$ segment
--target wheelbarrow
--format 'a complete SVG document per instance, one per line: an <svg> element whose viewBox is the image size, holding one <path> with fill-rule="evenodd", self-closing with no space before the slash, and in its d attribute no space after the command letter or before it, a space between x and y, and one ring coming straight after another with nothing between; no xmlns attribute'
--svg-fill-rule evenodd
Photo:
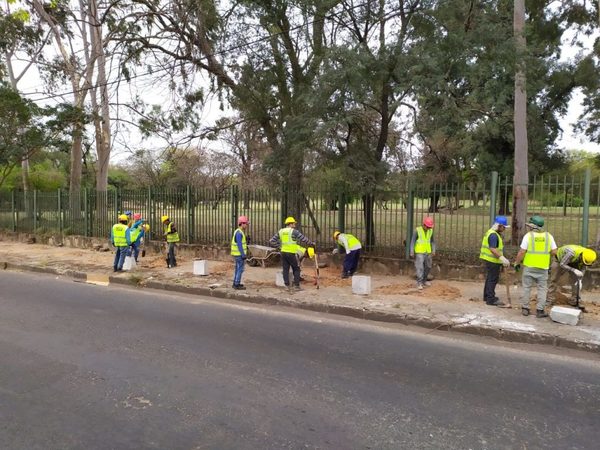
<svg viewBox="0 0 600 450"><path fill-rule="evenodd" d="M251 266L260 266L264 268L271 259L275 259L275 257L280 255L280 253L277 249L267 246L257 245L251 244L253 245L248 245L249 255L247 259L247 263Z"/></svg>

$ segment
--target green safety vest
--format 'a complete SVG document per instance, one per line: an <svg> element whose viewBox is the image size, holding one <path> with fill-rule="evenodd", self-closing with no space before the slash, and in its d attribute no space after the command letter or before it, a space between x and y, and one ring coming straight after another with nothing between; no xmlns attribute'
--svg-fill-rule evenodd
<svg viewBox="0 0 600 450"><path fill-rule="evenodd" d="M112 232L113 239L113 243L115 247L128 247L126 236L126 234L128 227L127 225L118 223L113 225Z"/></svg>
<svg viewBox="0 0 600 450"><path fill-rule="evenodd" d="M170 243L175 243L180 241L180 240L178 232L171 233L171 229L172 223L169 223L164 229L166 236L167 242Z"/></svg>
<svg viewBox="0 0 600 450"><path fill-rule="evenodd" d="M414 252L420 254L425 253L427 254L432 253L431 239L433 234L433 229L429 228L426 232L421 225L416 229L417 233L417 238L414 249Z"/></svg>
<svg viewBox="0 0 600 450"><path fill-rule="evenodd" d="M547 269L550 267L550 241L548 232L529 232L529 244L523 262L524 266L532 268Z"/></svg>
<svg viewBox="0 0 600 450"><path fill-rule="evenodd" d="M360 241L354 236L350 234L346 233L339 234L342 235L346 237L347 239L349 249L345 249L349 252L352 251L353 247L355 247L361 245ZM339 240L339 235L338 238Z"/></svg>
<svg viewBox="0 0 600 450"><path fill-rule="evenodd" d="M130 239L132 243L136 242L138 238L142 231L140 227L144 225L141 225L137 227L132 229L130 233Z"/></svg>
<svg viewBox="0 0 600 450"><path fill-rule="evenodd" d="M242 234L242 246L244 253L244 255L247 255L247 245L246 236L242 229L241 228L237 228L234 232L232 237L231 244L231 255L234 256L241 256L238 246L236 242L236 235L238 232Z"/></svg>
<svg viewBox="0 0 600 450"><path fill-rule="evenodd" d="M279 236L281 244L281 252L286 253L296 253L298 245L292 236L293 228L287 227L279 230Z"/></svg>
<svg viewBox="0 0 600 450"><path fill-rule="evenodd" d="M559 262L561 261L567 249L573 250L574 254L574 255L569 263L573 263L577 261L580 257L582 253L586 250L586 248L578 245L567 245L560 247L557 251L557 255L556 255Z"/></svg>
<svg viewBox="0 0 600 450"><path fill-rule="evenodd" d="M493 263L502 264L499 258L495 257L491 251L488 243L488 239L491 234L496 234L499 240L497 250L503 255L503 242L502 238L499 233L492 229L489 229L485 234L482 241L479 258Z"/></svg>

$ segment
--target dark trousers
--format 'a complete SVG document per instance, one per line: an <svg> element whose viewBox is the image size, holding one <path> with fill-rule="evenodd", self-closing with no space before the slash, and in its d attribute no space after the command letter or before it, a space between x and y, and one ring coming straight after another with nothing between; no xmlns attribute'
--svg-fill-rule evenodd
<svg viewBox="0 0 600 450"><path fill-rule="evenodd" d="M361 249L356 250L348 252L346 255L343 262L343 272L349 275L353 275L357 269L359 261Z"/></svg>
<svg viewBox="0 0 600 450"><path fill-rule="evenodd" d="M283 270L283 279L286 286L290 286L289 274L289 270L291 266L293 274L294 280L294 285L299 287L300 283L300 268L296 254L292 253L282 252L281 254L281 258Z"/></svg>
<svg viewBox="0 0 600 450"><path fill-rule="evenodd" d="M132 242L130 249L129 256L133 256L136 262L138 262L138 258L140 250L140 243L138 242L134 242L133 244Z"/></svg>
<svg viewBox="0 0 600 450"><path fill-rule="evenodd" d="M484 301L489 304L495 303L497 300L495 293L495 289L500 277L500 273L502 266L501 264L498 264L487 261L485 261L486 272L486 276L484 288Z"/></svg>
<svg viewBox="0 0 600 450"><path fill-rule="evenodd" d="M176 243L174 242L170 242L172 243L168 243L168 253L167 260L168 266L173 267L177 265L175 254Z"/></svg>

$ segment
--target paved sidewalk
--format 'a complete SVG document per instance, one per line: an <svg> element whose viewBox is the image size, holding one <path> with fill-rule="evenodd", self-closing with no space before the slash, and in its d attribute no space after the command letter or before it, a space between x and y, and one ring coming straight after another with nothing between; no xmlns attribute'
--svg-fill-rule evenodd
<svg viewBox="0 0 600 450"><path fill-rule="evenodd" d="M243 280L248 289L244 291L232 290L233 263L209 261L210 276L202 277L192 275L193 259L178 256L178 267L168 270L163 255L146 255L134 271L114 274L112 270L113 253L0 240L0 267L12 270L29 270L63 275L99 284L117 283L138 285L144 287L259 303L277 304L374 320L417 325L433 329L450 330L495 337L503 340L551 345L599 352L600 348L600 291L584 292L583 296L589 312L585 313L581 324L575 327L555 323L548 319L521 316L519 304L520 288L511 285L512 309L487 306L481 301L483 282L465 282L434 280L431 287L418 291L413 280L404 276L372 276L373 293L367 297L351 294L351 280L339 279L339 270L332 268L321 268L321 287L318 291L314 284L314 270L310 260L303 268L305 279L303 291L292 293L275 286L275 274L280 268L247 267ZM497 296L506 301L506 286L501 284L497 288Z"/></svg>

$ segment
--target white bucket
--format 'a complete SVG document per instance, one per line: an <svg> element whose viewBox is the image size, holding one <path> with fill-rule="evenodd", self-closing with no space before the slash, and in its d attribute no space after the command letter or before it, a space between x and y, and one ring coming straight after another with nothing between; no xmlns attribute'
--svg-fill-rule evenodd
<svg viewBox="0 0 600 450"><path fill-rule="evenodd" d="M208 262L205 260L200 260L198 259L193 261L193 273L194 275L205 276L209 275L208 266Z"/></svg>

